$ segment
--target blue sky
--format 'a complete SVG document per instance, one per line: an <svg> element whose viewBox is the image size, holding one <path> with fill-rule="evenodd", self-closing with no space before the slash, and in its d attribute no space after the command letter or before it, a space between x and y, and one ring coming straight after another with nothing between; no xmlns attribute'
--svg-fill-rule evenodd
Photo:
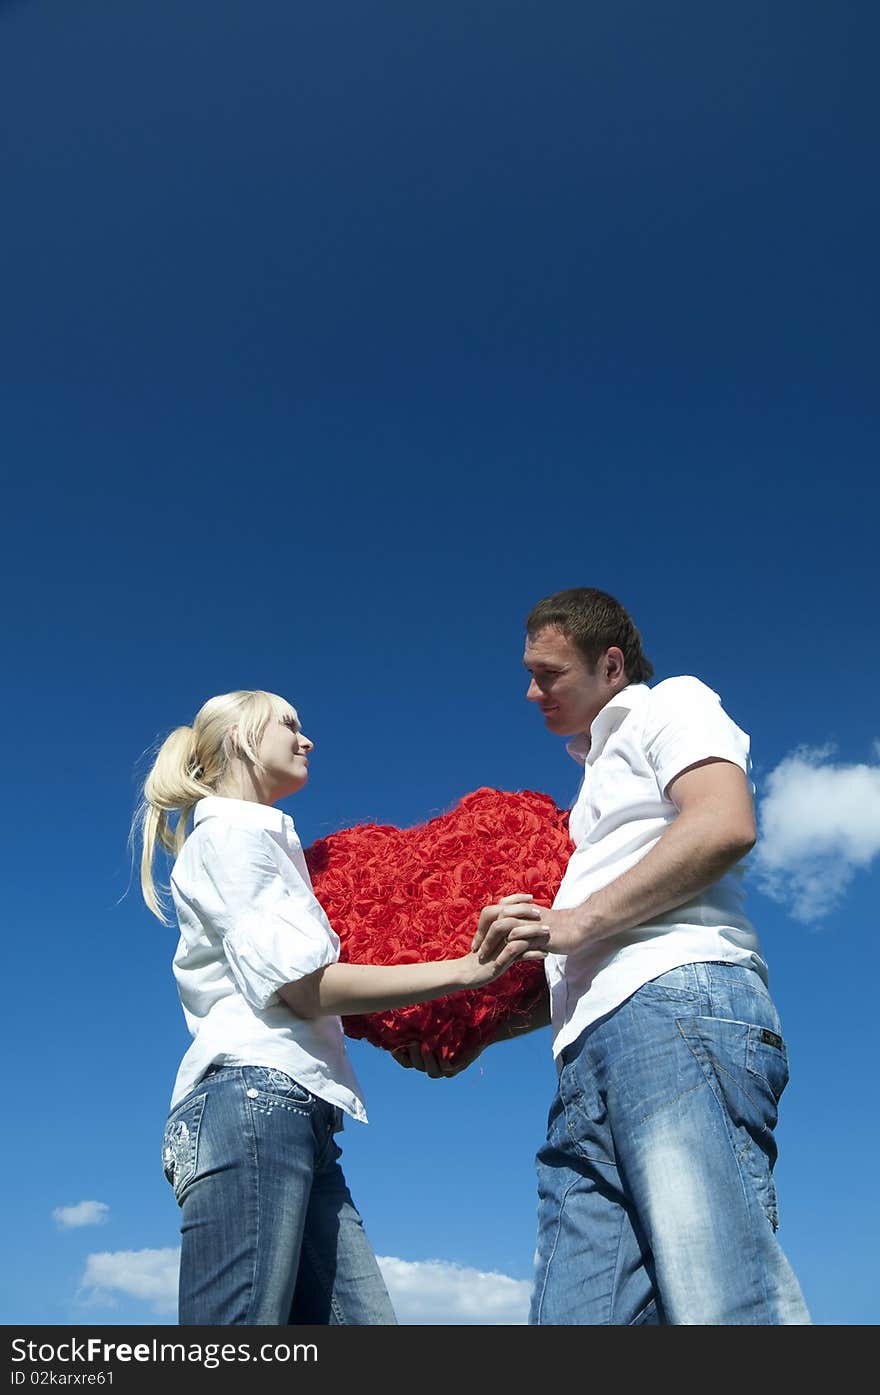
<svg viewBox="0 0 880 1395"><path fill-rule="evenodd" d="M866 3L560 3L247 5L241 0L85 0L0 3L3 539L0 557L6 606L6 1051L25 1102L2 1158L10 1254L1 1303L5 1323L166 1322L179 1219L159 1165L162 1123L186 1034L169 967L175 943L130 891L126 835L147 748L215 692L259 685L290 696L316 744L309 789L288 803L304 842L358 822L419 823L483 784L573 799L578 772L523 698L522 622L534 600L566 585L597 585L620 597L638 622L658 677L697 673L750 734L763 829L748 885L793 1063L779 1126L781 1236L819 1324L878 1322L874 961L880 813L880 726L876 714L877 329L876 8ZM554 1086L548 1033L496 1048L456 1081L424 1080L362 1042L351 1043L372 1123L345 1131L346 1172L405 1322L522 1321L534 1240L533 1162Z"/></svg>

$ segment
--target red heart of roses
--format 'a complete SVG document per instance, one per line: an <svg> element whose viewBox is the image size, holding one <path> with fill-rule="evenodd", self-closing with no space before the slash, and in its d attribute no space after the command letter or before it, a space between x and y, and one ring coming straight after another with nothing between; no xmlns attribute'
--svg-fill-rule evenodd
<svg viewBox="0 0 880 1395"><path fill-rule="evenodd" d="M449 813L404 830L369 823L342 830L312 844L304 853L316 893L341 941L340 960L355 963L398 964L455 957L469 950L481 908L514 891L530 892L538 903L550 904L558 888L572 847L568 831L568 810L560 810L548 796L530 791L511 793L483 787L467 795ZM344 1033L390 1051L417 1041L449 1065L491 1041L501 1027L525 1025L529 1013L544 991L544 970L541 961L520 962L485 988L459 992L423 1005L343 1018Z"/></svg>

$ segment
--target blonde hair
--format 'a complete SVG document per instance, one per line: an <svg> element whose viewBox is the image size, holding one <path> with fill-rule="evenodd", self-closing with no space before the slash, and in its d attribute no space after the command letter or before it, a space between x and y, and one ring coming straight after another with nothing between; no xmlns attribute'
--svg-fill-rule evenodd
<svg viewBox="0 0 880 1395"><path fill-rule="evenodd" d="M240 690L210 698L200 709L191 726L176 727L164 740L143 785L142 796L132 826L132 836L139 830L142 842L140 877L143 896L150 911L166 926L172 923L165 913L153 876L153 866L158 843L166 852L178 855L186 838L188 820L197 801L215 793L233 758L243 758L259 773L264 769L256 754L266 726L272 719L300 721L294 708L278 695L262 690ZM169 814L180 813L172 829Z"/></svg>

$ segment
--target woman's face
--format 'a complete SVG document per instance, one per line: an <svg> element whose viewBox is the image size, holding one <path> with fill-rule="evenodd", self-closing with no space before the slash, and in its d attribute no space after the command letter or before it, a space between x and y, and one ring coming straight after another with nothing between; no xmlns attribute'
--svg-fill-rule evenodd
<svg viewBox="0 0 880 1395"><path fill-rule="evenodd" d="M313 743L302 731L293 717L281 719L270 719L261 738L257 754L264 769L259 779L267 785L266 793L273 801L298 791L307 783L309 771L308 754L313 750Z"/></svg>

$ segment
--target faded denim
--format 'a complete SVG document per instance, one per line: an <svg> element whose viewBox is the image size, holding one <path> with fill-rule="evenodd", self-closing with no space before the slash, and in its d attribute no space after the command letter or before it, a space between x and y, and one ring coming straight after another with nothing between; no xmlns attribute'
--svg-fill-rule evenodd
<svg viewBox="0 0 880 1395"><path fill-rule="evenodd" d="M776 1237L778 1218L773 1173L778 1102L790 1075L777 1012L761 978L746 966L697 962L677 968L648 983L612 1013L592 1024L562 1054L558 1090L549 1115L547 1142L537 1156L539 1196L535 1283L529 1320L533 1324L783 1325L811 1323L801 1290Z"/></svg>
<svg viewBox="0 0 880 1395"><path fill-rule="evenodd" d="M179 1294L179 1325L396 1324L396 1318L376 1260L338 1162L341 1151L333 1137L341 1125L340 1110L312 1094L278 1069L256 1066L213 1068L170 1113L164 1135L163 1166L181 1208L182 1243Z"/></svg>

